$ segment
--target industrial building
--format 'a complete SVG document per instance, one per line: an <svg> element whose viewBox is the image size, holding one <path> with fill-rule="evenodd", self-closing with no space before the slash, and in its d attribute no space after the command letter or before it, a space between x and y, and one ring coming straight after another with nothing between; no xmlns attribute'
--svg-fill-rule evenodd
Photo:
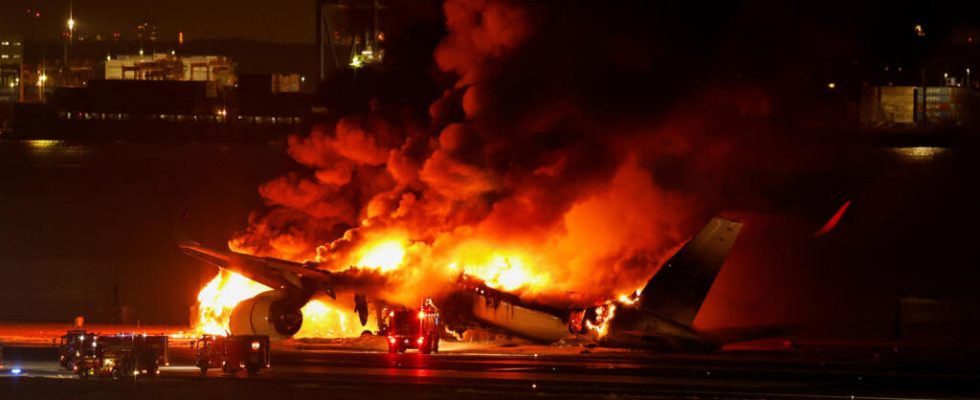
<svg viewBox="0 0 980 400"><path fill-rule="evenodd" d="M861 128L873 130L919 130L931 127L958 127L970 124L974 112L973 105L978 103L972 100L973 95L968 87L945 86L935 87L909 86L877 86L864 88L861 94L860 105Z"/></svg>
<svg viewBox="0 0 980 400"><path fill-rule="evenodd" d="M210 55L181 57L173 54L158 53L150 55L123 55L114 59L108 58L105 63L104 80L163 80L215 82L218 86L235 86L235 66L231 59L221 56Z"/></svg>
<svg viewBox="0 0 980 400"><path fill-rule="evenodd" d="M20 73L23 60L23 38L19 36L9 35L0 35L0 102L15 102L19 97Z"/></svg>

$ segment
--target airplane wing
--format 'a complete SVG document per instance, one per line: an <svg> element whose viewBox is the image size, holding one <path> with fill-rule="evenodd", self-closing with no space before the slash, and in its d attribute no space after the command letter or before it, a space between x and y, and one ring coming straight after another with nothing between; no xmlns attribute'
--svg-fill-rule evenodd
<svg viewBox="0 0 980 400"><path fill-rule="evenodd" d="M240 274L250 279L276 290L291 292L297 291L305 293L315 289L322 290L332 297L336 297L334 290L334 277L330 272L319 270L310 265L267 257L260 257L229 251L215 250L190 242L185 242L178 245L182 252L205 262Z"/></svg>

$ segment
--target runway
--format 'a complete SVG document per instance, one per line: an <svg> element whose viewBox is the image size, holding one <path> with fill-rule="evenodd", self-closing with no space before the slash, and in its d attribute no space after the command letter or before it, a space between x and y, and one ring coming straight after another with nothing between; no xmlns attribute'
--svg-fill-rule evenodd
<svg viewBox="0 0 980 400"><path fill-rule="evenodd" d="M972 398L980 397L980 369L967 364L933 363L891 363L767 353L740 352L702 356L635 353L560 355L461 353L426 355L414 353L396 355L359 351L275 351L272 367L255 376L223 374L213 370L204 376L193 365L190 349L172 348L171 365L162 369L160 378L142 378L136 381L81 380L57 368L55 350L50 348L7 348L5 369L0 372L0 398L99 399L103 398L222 399L314 398L319 399L412 398L440 399L557 398L609 399L634 398L728 398L893 399ZM15 376L9 371L16 366L22 372Z"/></svg>

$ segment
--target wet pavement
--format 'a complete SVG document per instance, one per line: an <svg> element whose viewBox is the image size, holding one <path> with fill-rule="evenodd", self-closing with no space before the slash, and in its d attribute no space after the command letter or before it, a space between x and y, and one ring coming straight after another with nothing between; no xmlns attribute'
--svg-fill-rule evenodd
<svg viewBox="0 0 980 400"><path fill-rule="evenodd" d="M980 369L965 363L886 362L860 359L835 359L782 352L739 352L710 355L661 355L642 353L558 355L532 355L463 353L424 355L413 353L393 355L385 353L353 351L275 351L272 367L255 376L225 374L213 370L204 375L193 365L190 350L174 348L170 366L162 368L161 377L133 380L81 379L57 368L54 348L15 349L6 350L6 367L0 374L0 398L214 398L388 398L539 398L855 398L974 398L980 395ZM15 366L21 370L18 376L10 372Z"/></svg>

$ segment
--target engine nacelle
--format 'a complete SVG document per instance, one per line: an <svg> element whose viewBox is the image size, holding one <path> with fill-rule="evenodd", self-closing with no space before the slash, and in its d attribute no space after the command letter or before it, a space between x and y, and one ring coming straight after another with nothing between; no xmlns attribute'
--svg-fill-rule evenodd
<svg viewBox="0 0 980 400"><path fill-rule="evenodd" d="M233 310L230 317L229 328L232 335L266 335L274 339L282 339L290 337L299 331L303 321L303 316L300 308L285 303L281 293L274 291L267 291L247 300L240 302Z"/></svg>

